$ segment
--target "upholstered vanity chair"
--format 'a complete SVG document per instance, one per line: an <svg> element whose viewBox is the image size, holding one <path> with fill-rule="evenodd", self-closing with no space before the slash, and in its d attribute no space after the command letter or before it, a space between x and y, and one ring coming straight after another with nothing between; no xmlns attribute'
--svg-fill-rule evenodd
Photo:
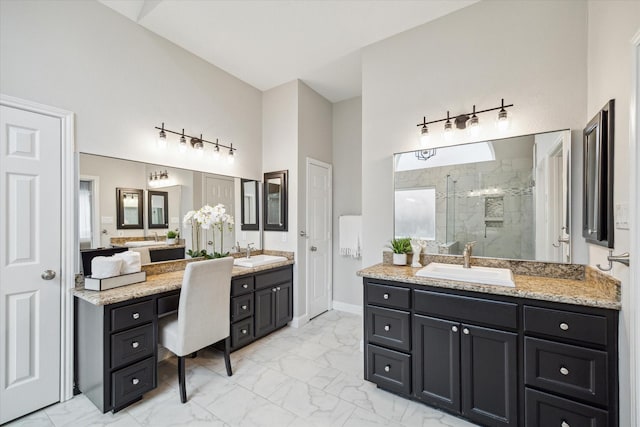
<svg viewBox="0 0 640 427"><path fill-rule="evenodd" d="M186 403L185 366L185 357L197 351L222 340L225 340L224 353L227 375L232 376L230 360L230 288L233 258L229 257L220 259L209 260L189 263L185 270L177 314L170 315L159 320L159 343L178 356L178 368L181 402Z"/></svg>

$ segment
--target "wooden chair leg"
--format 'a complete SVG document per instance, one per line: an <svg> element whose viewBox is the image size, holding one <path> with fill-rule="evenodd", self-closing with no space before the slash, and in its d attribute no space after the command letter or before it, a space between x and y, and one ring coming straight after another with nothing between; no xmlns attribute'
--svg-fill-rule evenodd
<svg viewBox="0 0 640 427"><path fill-rule="evenodd" d="M224 355L227 374L228 376L232 376L232 371L230 357L230 337L227 337L225 340Z"/></svg>
<svg viewBox="0 0 640 427"><path fill-rule="evenodd" d="M185 356L178 356L178 375L179 379L180 397L183 404L187 401L186 393L185 366Z"/></svg>

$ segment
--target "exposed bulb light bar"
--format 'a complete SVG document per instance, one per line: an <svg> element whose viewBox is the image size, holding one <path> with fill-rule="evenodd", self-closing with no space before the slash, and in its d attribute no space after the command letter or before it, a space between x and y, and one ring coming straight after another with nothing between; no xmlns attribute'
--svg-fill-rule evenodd
<svg viewBox="0 0 640 427"><path fill-rule="evenodd" d="M164 122L163 122L158 135L157 140L157 147L163 149L167 147L167 140L166 133L164 129Z"/></svg>
<svg viewBox="0 0 640 427"><path fill-rule="evenodd" d="M423 122L420 135L420 144L422 148L427 147L430 138L429 137L429 130L426 123L426 117L427 116L423 117Z"/></svg>
<svg viewBox="0 0 640 427"><path fill-rule="evenodd" d="M178 148L181 153L187 152L189 145L201 156L205 150L205 144L210 144L214 146L213 153L213 157L217 159L220 157L220 149L221 147L229 150L229 163L233 163L234 156L236 148L233 147L233 144L227 145L220 143L218 139L214 142L203 139L203 135L202 134L198 137L185 134L184 129L182 129L182 132L178 132L166 129L163 121L161 127L154 127L161 132L159 132L157 141L159 147L163 148L167 146L167 133L174 134L180 136L178 143Z"/></svg>

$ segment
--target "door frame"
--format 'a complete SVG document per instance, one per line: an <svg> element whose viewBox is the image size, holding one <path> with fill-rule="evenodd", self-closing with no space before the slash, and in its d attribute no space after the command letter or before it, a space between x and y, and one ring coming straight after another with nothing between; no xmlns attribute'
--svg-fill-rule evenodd
<svg viewBox="0 0 640 427"><path fill-rule="evenodd" d="M306 179L305 210L306 216L305 221L308 226L310 214L309 205L310 184L309 181L309 165L314 165L328 169L329 187L329 223L328 227L329 233L328 252L327 256L328 262L328 270L327 274L328 284L328 290L327 294L328 300L328 310L333 310L333 257L332 253L333 249L333 216L332 212L333 196L332 165L306 156L306 162L305 181ZM307 321L310 320L309 315L310 300L309 271L309 260L310 254L309 245L305 245L305 277L306 291L305 312L307 317Z"/></svg>
<svg viewBox="0 0 640 427"><path fill-rule="evenodd" d="M100 184L100 177L98 176L81 174L79 177L79 181L88 181L92 182L92 238L95 247L102 247L101 237L102 235L100 228L101 221L97 214L100 212L100 196L99 192Z"/></svg>
<svg viewBox="0 0 640 427"><path fill-rule="evenodd" d="M640 290L636 284L640 283L640 220L640 198L633 189L640 188L640 150L640 104L640 31L638 31L631 40L632 60L632 66L629 129L630 158L629 165L632 176L629 198L630 212L630 281L629 285L631 301L629 305L632 309L630 315L630 329L629 340L631 368L631 402L637 402L640 396ZM630 416L633 425L640 423L640 405L636 405Z"/></svg>
<svg viewBox="0 0 640 427"><path fill-rule="evenodd" d="M60 344L60 389L59 393L60 401L64 401L73 397L74 336L73 331L74 320L73 307L73 296L71 292L75 285L75 274L77 267L75 254L78 250L77 232L75 228L76 214L75 209L78 185L77 180L77 157L75 153L74 126L75 117L73 112L3 94L0 94L0 105L40 114L60 119L61 129L61 182L61 263L60 268L61 286L60 309L61 307L60 335L61 339Z"/></svg>

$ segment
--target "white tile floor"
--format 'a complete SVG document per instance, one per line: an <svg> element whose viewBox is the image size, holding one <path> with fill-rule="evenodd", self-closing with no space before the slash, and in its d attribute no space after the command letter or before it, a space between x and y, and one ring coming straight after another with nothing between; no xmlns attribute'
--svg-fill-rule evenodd
<svg viewBox="0 0 640 427"><path fill-rule="evenodd" d="M83 427L88 426L217 426L271 426L284 427L329 426L333 427L344 426L468 427L472 424L419 403L408 400L378 389L373 384L363 380L363 354L359 349L362 330L362 317L331 310L299 329L286 327L231 355L234 376L227 378L221 352L209 350L201 351L196 359L187 359L187 385L188 403L181 405L178 392L176 359L172 358L159 364L157 389L145 395L144 399L115 414L102 414L84 395L78 395L69 401L51 406L9 424L10 427L27 426Z"/></svg>

